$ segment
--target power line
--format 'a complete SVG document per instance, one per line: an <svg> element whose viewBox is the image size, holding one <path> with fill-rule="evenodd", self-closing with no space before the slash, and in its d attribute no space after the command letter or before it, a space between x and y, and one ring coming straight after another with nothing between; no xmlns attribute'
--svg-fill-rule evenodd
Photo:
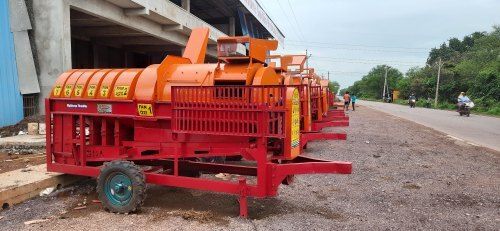
<svg viewBox="0 0 500 231"><path fill-rule="evenodd" d="M259 1L257 0L257 1L261 7L265 9L264 10L267 16L268 15L270 17L273 22L273 25L276 21L277 23L276 17L274 17L274 20L272 16L271 18L270 12L272 12L268 10L267 5L266 7L264 3L263 5L263 1ZM295 31L293 32L297 35ZM301 40L297 40L295 41L299 41ZM284 17L287 18L287 16ZM301 38L299 37L298 37L299 39ZM283 8L282 11L283 13ZM290 26L290 23L289 24Z"/></svg>
<svg viewBox="0 0 500 231"><path fill-rule="evenodd" d="M320 72L323 73L327 73L329 71L331 73L349 74L365 74L366 72L350 71L341 71L335 70L331 71L333 70L321 69L315 69L315 70Z"/></svg>
<svg viewBox="0 0 500 231"><path fill-rule="evenodd" d="M290 22L289 18L281 4L279 0L277 0L275 1L279 4L278 5L282 12L285 17L285 19L288 23L291 28L300 40L304 40L296 30L294 26L293 27L293 23Z"/></svg>
<svg viewBox="0 0 500 231"><path fill-rule="evenodd" d="M386 60L368 59L359 59L341 58L332 57L320 56L315 56L314 58L324 59L337 60L356 61L360 61L375 62L394 63L414 64L422 64L422 62L410 62L394 60Z"/></svg>
<svg viewBox="0 0 500 231"><path fill-rule="evenodd" d="M360 62L354 61L336 60L330 60L326 59L328 60L322 60L326 62L339 63L347 63L362 64L379 65L383 63L379 62L364 62L358 61ZM385 63L385 64L397 66L418 66L414 64L401 63Z"/></svg>
<svg viewBox="0 0 500 231"><path fill-rule="evenodd" d="M257 0L256 0L259 6L260 5L264 10L264 11L269 18L270 18L273 23L277 20L273 19L274 18L270 16L272 15L269 15L271 11L268 10L267 6L264 5L261 1ZM298 39L297 41L299 41Z"/></svg>
<svg viewBox="0 0 500 231"><path fill-rule="evenodd" d="M299 22L297 20L296 16L292 7L289 0L287 0L288 4L289 7L292 13L294 21L295 21L297 27L302 38L302 40L304 40L304 36L303 36L301 28ZM278 1L280 0L276 0Z"/></svg>
<svg viewBox="0 0 500 231"><path fill-rule="evenodd" d="M324 48L338 50L343 50L358 51L377 52L383 52L404 53L411 53L420 54L429 53L427 52L411 51L393 50L373 49L369 49L349 48L342 48L330 46L326 46L310 45L295 44L291 43L287 43L288 46L301 47L309 47Z"/></svg>
<svg viewBox="0 0 500 231"><path fill-rule="evenodd" d="M416 47L409 47L387 46L369 45L357 44L337 43L330 43L322 42L308 41L290 40L286 40L293 43L305 43L310 44L329 45L345 46L364 47L382 48L395 49L400 49L419 50L425 50L427 51L431 49L432 48Z"/></svg>

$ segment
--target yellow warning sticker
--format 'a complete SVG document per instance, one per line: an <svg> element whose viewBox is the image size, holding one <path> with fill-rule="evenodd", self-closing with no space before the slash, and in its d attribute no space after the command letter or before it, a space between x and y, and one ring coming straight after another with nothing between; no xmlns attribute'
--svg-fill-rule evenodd
<svg viewBox="0 0 500 231"><path fill-rule="evenodd" d="M71 84L67 84L66 86L65 84L64 92L64 96L67 97L71 96L72 91L73 89L73 85Z"/></svg>
<svg viewBox="0 0 500 231"><path fill-rule="evenodd" d="M84 86L82 84L78 84L77 86L76 84L75 91L75 96L81 97L80 96L82 95L83 89Z"/></svg>
<svg viewBox="0 0 500 231"><path fill-rule="evenodd" d="M57 87L56 85L53 91L54 96L59 96L61 92L62 88L62 87L61 85L57 85Z"/></svg>
<svg viewBox="0 0 500 231"><path fill-rule="evenodd" d="M101 86L100 92L100 96L103 97L107 97L109 92L109 86Z"/></svg>
<svg viewBox="0 0 500 231"><path fill-rule="evenodd" d="M138 115L139 114L141 116L153 116L153 108L151 104L137 104Z"/></svg>
<svg viewBox="0 0 500 231"><path fill-rule="evenodd" d="M128 94L129 86L115 86L114 93L114 97L122 98L126 98Z"/></svg>
<svg viewBox="0 0 500 231"><path fill-rule="evenodd" d="M87 96L92 97L96 96L95 95L96 89L97 86L94 84L92 84L88 86L87 92Z"/></svg>
<svg viewBox="0 0 500 231"><path fill-rule="evenodd" d="M299 146L300 142L300 101L299 92L296 88L293 93L292 101L291 130L291 144L292 148Z"/></svg>

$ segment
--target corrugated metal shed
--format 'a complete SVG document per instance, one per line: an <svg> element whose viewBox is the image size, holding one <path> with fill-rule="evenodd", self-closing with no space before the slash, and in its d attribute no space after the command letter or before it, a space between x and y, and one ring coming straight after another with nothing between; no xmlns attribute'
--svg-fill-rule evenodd
<svg viewBox="0 0 500 231"><path fill-rule="evenodd" d="M23 118L23 112L22 97L19 90L18 79L14 46L13 34L11 33L9 19L9 8L8 1L1 0L0 3L0 127L15 124Z"/></svg>

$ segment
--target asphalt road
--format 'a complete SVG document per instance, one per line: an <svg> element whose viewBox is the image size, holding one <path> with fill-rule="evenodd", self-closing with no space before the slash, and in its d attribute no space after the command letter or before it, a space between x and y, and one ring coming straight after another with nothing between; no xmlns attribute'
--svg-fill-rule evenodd
<svg viewBox="0 0 500 231"><path fill-rule="evenodd" d="M457 112L453 111L439 110L423 108L410 108L409 106L360 100L358 105L364 105L393 115L418 123L449 135L477 145L483 146L500 152L500 118L476 115L471 114L470 117L461 117Z"/></svg>

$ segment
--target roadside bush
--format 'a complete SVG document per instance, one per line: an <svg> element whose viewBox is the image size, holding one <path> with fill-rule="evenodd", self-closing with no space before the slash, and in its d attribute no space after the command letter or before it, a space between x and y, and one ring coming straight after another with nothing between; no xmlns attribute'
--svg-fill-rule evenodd
<svg viewBox="0 0 500 231"><path fill-rule="evenodd" d="M494 107L490 109L487 112L486 110L486 114L498 116L500 116L500 106L495 106L497 107Z"/></svg>
<svg viewBox="0 0 500 231"><path fill-rule="evenodd" d="M500 25L496 25L491 32L475 32L461 39L453 37L439 47L431 49L425 66L410 68L404 76L393 68L389 68L388 79L389 90L398 88L401 99L393 103L407 105L408 96L413 93L417 96L416 106L420 107L425 106L426 97L434 98L438 67L437 60L441 58L442 62L438 109L455 110L457 98L460 92L466 92L469 97L475 104L473 112L491 115L499 115L500 105ZM360 80L355 82L351 87L344 89L354 93L360 97L380 98L384 87L384 74L387 66L379 65L374 68Z"/></svg>
<svg viewBox="0 0 500 231"><path fill-rule="evenodd" d="M456 110L457 108L456 104L453 104L445 102L439 102L437 106L438 109L449 110Z"/></svg>

